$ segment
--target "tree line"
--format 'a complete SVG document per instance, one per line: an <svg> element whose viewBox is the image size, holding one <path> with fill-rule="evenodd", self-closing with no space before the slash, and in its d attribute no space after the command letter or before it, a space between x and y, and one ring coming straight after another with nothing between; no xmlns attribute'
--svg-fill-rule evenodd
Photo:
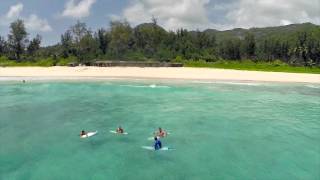
<svg viewBox="0 0 320 180"><path fill-rule="evenodd" d="M14 61L35 61L42 58L54 58L52 59L75 57L76 60L83 63L99 60L156 60L160 61L203 60L209 62L214 62L218 60L240 61L246 59L254 61L266 61L271 62L275 60L280 60L288 64L304 66L320 66L320 32L315 32L299 31L289 38L277 37L258 38L252 33L248 32L241 36L226 37L219 40L216 34L205 31L189 31L185 29L179 29L176 31L167 31L158 25L156 19L152 17L152 22L139 25L133 28L127 21L111 21L109 29L100 28L96 31L92 31L85 23L79 22L72 26L61 35L61 40L57 45L46 47L40 47L42 38L38 35L29 41L23 20L16 20L10 24L10 32L6 39L0 36L0 56L5 56Z"/></svg>
<svg viewBox="0 0 320 180"><path fill-rule="evenodd" d="M0 56L6 56L11 59L14 60L20 61L22 60L26 60L26 58L22 58L21 56L26 55L28 55L28 59L33 58L35 57L37 52L40 48L40 46L42 39L40 35L36 35L36 37L30 40L27 38L28 34L24 25L24 22L21 20L17 20L13 22L12 22L10 26L10 32L8 35L7 41L6 42L5 38L0 36Z"/></svg>

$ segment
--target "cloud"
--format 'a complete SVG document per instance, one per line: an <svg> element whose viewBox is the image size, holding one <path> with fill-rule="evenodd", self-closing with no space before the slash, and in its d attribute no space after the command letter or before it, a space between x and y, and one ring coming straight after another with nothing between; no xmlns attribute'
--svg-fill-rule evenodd
<svg viewBox="0 0 320 180"><path fill-rule="evenodd" d="M96 1L97 0L79 0L81 1L73 0L67 0L69 1L65 4L65 8L62 14L63 17L80 18L86 17L90 15L90 11L91 7Z"/></svg>
<svg viewBox="0 0 320 180"><path fill-rule="evenodd" d="M31 15L27 18L25 20L25 24L28 29L37 31L37 30L45 32L50 31L52 31L52 29L48 22L47 21L47 20L39 18L37 15L33 14Z"/></svg>
<svg viewBox="0 0 320 180"><path fill-rule="evenodd" d="M32 14L27 17L21 15L22 10L23 12L23 7L24 7L22 3L17 3L19 4L13 5L11 6L8 12L4 16L0 16L0 25L5 26L9 26L10 23L17 19L21 19L24 20L26 28L33 31L39 31L43 32L52 31L52 29L50 25L46 19L42 19L37 16L36 14Z"/></svg>
<svg viewBox="0 0 320 180"><path fill-rule="evenodd" d="M118 21L122 19L122 17L118 15L112 14L108 16L111 21Z"/></svg>
<svg viewBox="0 0 320 180"><path fill-rule="evenodd" d="M211 0L165 0L167 1L159 0L134 0L122 13L122 17L129 21L131 23L135 25L146 22L150 22L152 17L153 16L158 19L159 24L167 29L172 30L179 28L183 28L194 29L200 28L211 23L207 16L206 11L206 5L208 5Z"/></svg>
<svg viewBox="0 0 320 180"><path fill-rule="evenodd" d="M309 22L317 24L320 24L320 0L233 0L134 0L118 15L110 15L111 20L120 18L128 20L132 25L137 25L141 23L150 22L152 16L157 18L159 24L168 30L174 30L178 28L186 28L190 30L212 28L222 30L239 27L247 28L286 25L294 23L300 23Z"/></svg>
<svg viewBox="0 0 320 180"><path fill-rule="evenodd" d="M8 19L15 18L19 17L21 12L22 12L23 8L23 4L22 3L18 3L18 4L11 6L7 14L6 15L6 16Z"/></svg>
<svg viewBox="0 0 320 180"><path fill-rule="evenodd" d="M271 26L286 25L294 23L313 22L311 23L320 24L320 1L318 0L261 0L240 0L235 7L236 8L228 12L226 16L227 18L234 27L241 27L245 28L254 27L260 27Z"/></svg>

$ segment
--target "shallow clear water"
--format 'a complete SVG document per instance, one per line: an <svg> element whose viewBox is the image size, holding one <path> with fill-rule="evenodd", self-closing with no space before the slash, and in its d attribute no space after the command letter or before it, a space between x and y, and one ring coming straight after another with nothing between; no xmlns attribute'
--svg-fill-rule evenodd
<svg viewBox="0 0 320 180"><path fill-rule="evenodd" d="M320 179L320 85L285 84L237 83L223 82L218 83L147 81L109 81L94 82L29 82L25 84L14 82L0 82L0 179L122 179L126 180L155 179L266 179ZM148 139L159 125L172 133L163 140L163 144L176 150L155 152L142 149L141 146L153 144ZM82 129L89 131L99 130L98 135L87 139L80 139L78 135ZM108 132L121 124L129 134L128 136L118 136Z"/></svg>

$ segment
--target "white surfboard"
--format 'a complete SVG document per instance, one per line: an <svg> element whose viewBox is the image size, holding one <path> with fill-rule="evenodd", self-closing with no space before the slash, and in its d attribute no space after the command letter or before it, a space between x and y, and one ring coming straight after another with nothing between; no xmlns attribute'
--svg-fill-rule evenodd
<svg viewBox="0 0 320 180"><path fill-rule="evenodd" d="M79 137L83 138L87 138L95 135L99 132L97 131L93 132L89 132L85 134L87 135L83 135Z"/></svg>
<svg viewBox="0 0 320 180"><path fill-rule="evenodd" d="M151 150L155 151L154 147L152 146L142 146L142 148L147 150ZM174 150L171 148L167 147L163 147L160 149L159 150L163 151Z"/></svg>
<svg viewBox="0 0 320 180"><path fill-rule="evenodd" d="M119 133L113 130L110 130L110 133L124 135L128 135L128 133L127 132L121 133Z"/></svg>

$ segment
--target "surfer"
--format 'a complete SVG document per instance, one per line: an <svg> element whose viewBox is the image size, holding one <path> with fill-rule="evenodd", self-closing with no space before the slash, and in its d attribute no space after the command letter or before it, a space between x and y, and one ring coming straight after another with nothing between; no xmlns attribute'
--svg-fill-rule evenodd
<svg viewBox="0 0 320 180"><path fill-rule="evenodd" d="M88 134L83 130L82 130L80 134L80 136L84 136Z"/></svg>
<svg viewBox="0 0 320 180"><path fill-rule="evenodd" d="M154 149L157 150L161 149L162 148L162 144L160 140L160 138L159 140L156 136L154 139L155 140Z"/></svg>
<svg viewBox="0 0 320 180"><path fill-rule="evenodd" d="M118 133L123 134L124 132L123 128L120 126L119 126L116 131Z"/></svg>
<svg viewBox="0 0 320 180"><path fill-rule="evenodd" d="M165 137L167 135L166 131L165 131L160 127L159 126L158 133L157 131L156 136L161 137Z"/></svg>

